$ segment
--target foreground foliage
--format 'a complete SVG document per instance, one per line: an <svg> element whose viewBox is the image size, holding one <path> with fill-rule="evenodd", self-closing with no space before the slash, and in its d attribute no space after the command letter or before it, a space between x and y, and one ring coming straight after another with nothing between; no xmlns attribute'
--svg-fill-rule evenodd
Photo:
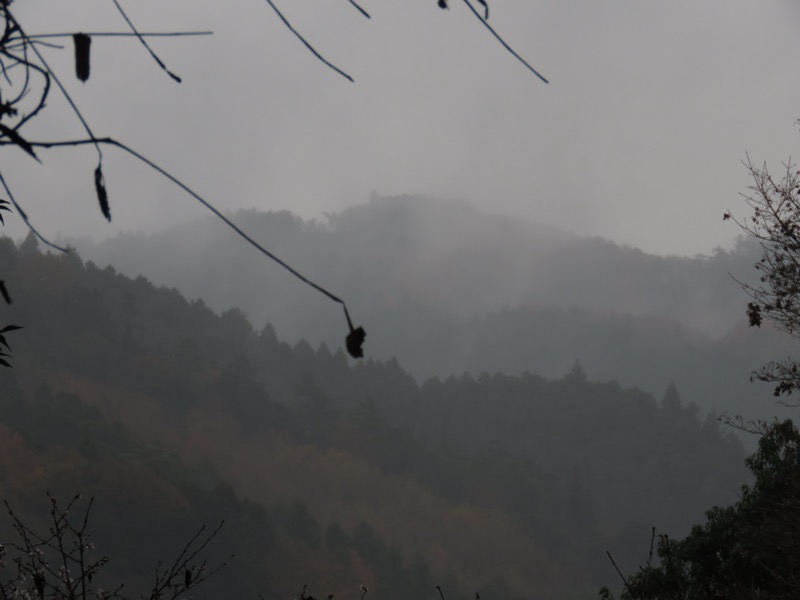
<svg viewBox="0 0 800 600"><path fill-rule="evenodd" d="M745 164L753 181L745 200L752 211L749 218L737 219L728 211L723 218L734 220L744 232L760 244L761 256L755 266L760 275L759 282L753 285L742 283L742 287L753 298L746 308L750 326L759 327L765 319L777 328L795 338L800 337L800 169L790 161L784 164L781 174L776 177L765 164L759 167L748 159ZM753 373L753 379L774 384L774 396L780 396L800 389L800 363L790 358L771 361Z"/></svg>
<svg viewBox="0 0 800 600"><path fill-rule="evenodd" d="M756 452L745 461L755 478L755 483L741 487L741 500L726 508L715 507L708 511L705 524L694 526L690 534L679 541L661 535L657 550L659 565L647 565L627 581L620 598L631 600L717 600L795 599L800 597L800 433L790 419L766 427ZM605 588L600 597L614 597Z"/></svg>
<svg viewBox="0 0 800 600"><path fill-rule="evenodd" d="M16 536L13 540L0 545L0 598L75 600L94 598L98 600L125 600L130 597L120 582L104 588L104 570L110 558L98 552L89 532L90 514L94 499L83 502L79 494L63 506L54 496L48 494L50 516L46 531L36 529L17 515L6 500L5 504ZM219 531L221 526L207 534L204 526L187 542L183 549L171 563L155 565L154 578L148 591L138 595L143 600L173 600L202 584L222 566L209 569L207 562L202 556L203 552Z"/></svg>

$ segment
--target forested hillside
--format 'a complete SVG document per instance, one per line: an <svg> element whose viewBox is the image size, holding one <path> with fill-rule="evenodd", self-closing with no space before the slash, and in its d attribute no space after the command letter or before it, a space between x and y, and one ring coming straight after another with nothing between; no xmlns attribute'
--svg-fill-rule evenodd
<svg viewBox="0 0 800 600"><path fill-rule="evenodd" d="M238 308L217 315L200 300L188 301L178 292L83 261L76 253L56 256L40 252L30 237L17 249L9 239L0 239L0 268L15 292L6 320L26 327L9 335L15 368L0 371L1 495L35 515L46 508L45 489L66 498L77 492L97 497L95 529L98 547L111 556L114 577L145 577L158 557L179 547L200 523L227 522L212 548L220 560L235 551L236 559L195 597L294 597L307 582L313 594L353 598L362 582L382 598L434 597L434 585L441 585L450 597L515 598L590 598L609 578L606 548L629 570L646 554L651 525L671 534L683 533L710 505L729 503L745 478L741 446L696 406L681 400L680 387L669 386L654 395L610 381L594 382L577 362L563 377L546 379L534 373L434 378L418 383L397 360L351 363L340 348L281 342L270 324L256 330ZM211 278L210 287L227 285Z"/></svg>
<svg viewBox="0 0 800 600"><path fill-rule="evenodd" d="M274 213L240 212L232 217L250 233L308 276L342 295L368 333L367 355L384 360L396 357L419 382L429 377L500 372L519 375L527 370L549 378L562 377L578 359L591 379L617 379L622 385L660 391L674 381L685 399L707 410L769 418L779 410L771 400L769 387L748 384L749 373L764 361L789 352L786 340L769 329L747 330L744 312L747 298L731 276L746 281L756 274L757 245L742 239L734 249L691 258L654 256L597 238L582 238L530 223L484 213L462 203L406 196L380 199L329 216L327 223L305 222L287 212ZM190 298L201 298L217 312L238 306L258 329L270 322L282 340L339 346L343 332L331 304L271 263L262 260L211 218L156 234L119 236L96 245L77 241L83 255L102 265L109 264L133 278L139 275L177 289Z"/></svg>

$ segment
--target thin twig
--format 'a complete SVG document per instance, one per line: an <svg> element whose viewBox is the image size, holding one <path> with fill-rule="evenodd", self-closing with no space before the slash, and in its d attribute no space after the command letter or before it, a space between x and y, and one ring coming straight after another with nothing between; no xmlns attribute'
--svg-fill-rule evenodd
<svg viewBox="0 0 800 600"><path fill-rule="evenodd" d="M6 181L1 172L0 173L0 182L5 190L10 200L17 212L31 232L45 245L62 252L70 252L67 248L59 246L51 242L40 233L34 226L29 219L26 213L15 199ZM5 143L0 142L0 144L5 145Z"/></svg>
<svg viewBox="0 0 800 600"><path fill-rule="evenodd" d="M353 6L363 15L367 18L370 19L371 17L362 7L353 0L348 0L352 6Z"/></svg>
<svg viewBox="0 0 800 600"><path fill-rule="evenodd" d="M656 527L652 525L651 533L651 537L647 565L649 567L651 566L654 553L654 548L656 533Z"/></svg>
<svg viewBox="0 0 800 600"><path fill-rule="evenodd" d="M170 37L193 36L204 36L213 35L213 31L191 31L187 32L141 32L137 33L129 32L84 32L85 35L92 37ZM30 40L36 40L46 38L72 38L75 33L53 33L49 34L41 34L26 36Z"/></svg>
<svg viewBox="0 0 800 600"><path fill-rule="evenodd" d="M129 26L132 31L159 66L163 70L174 80L179 83L181 83L181 78L169 70L163 62L150 47L138 31L117 0L112 0L118 11Z"/></svg>
<svg viewBox="0 0 800 600"><path fill-rule="evenodd" d="M320 55L308 41L296 30L294 28L284 16L273 2L272 0L265 0L272 8L290 31L301 41L314 56L324 64L350 81L354 82L353 78Z"/></svg>
<svg viewBox="0 0 800 600"><path fill-rule="evenodd" d="M218 209L176 177L143 155L124 144L110 137L75 140L55 142L30 142L31 146L46 149L94 144L102 144L116 147L126 152L159 173L203 205L241 237L263 254L278 264L297 278L335 302L342 305L350 331L354 329L346 303L340 298L313 281L307 278L284 261L264 247L246 233ZM0 146L11 144L9 142L0 141Z"/></svg>
<svg viewBox="0 0 800 600"><path fill-rule="evenodd" d="M41 41L31 38L27 40L20 40L19 43L9 43L4 46L4 50L9 51L18 49L23 47L28 44L37 44L45 47L62 50L64 49L64 45L54 44L49 42L45 42ZM11 42L17 42L18 38L11 38Z"/></svg>
<svg viewBox="0 0 800 600"><path fill-rule="evenodd" d="M8 27L9 37L4 37L0 45L0 54L12 60L14 64L7 68L3 65L3 73L7 81L11 85L8 73L12 68L19 66L24 68L24 80L19 93L15 98L6 101L6 106L12 106L23 99L28 94L31 77L31 71L38 73L44 81L36 106L19 119L13 128L16 132L29 120L33 119L45 106L51 88L49 66L44 68L28 60L28 46L32 48L37 56L41 56L34 44L28 41L25 33L17 22L13 21L13 17L6 8L5 20ZM13 55L5 44L11 38L21 40L19 44L23 56ZM19 38L13 36L18 33Z"/></svg>
<svg viewBox="0 0 800 600"><path fill-rule="evenodd" d="M607 549L607 554L612 564L622 580L624 584L625 588L627 588L630 595L633 600L638 600L630 587L627 580L622 573L614 560L612 555Z"/></svg>
<svg viewBox="0 0 800 600"><path fill-rule="evenodd" d="M42 55L34 44L29 44L43 66L48 78L52 78L61 91L67 101L91 139L96 138L88 123L55 73L50 67ZM21 26L11 13L6 8L6 18L13 22L23 39L28 39ZM99 161L102 163L102 151L96 142L94 145L98 154Z"/></svg>
<svg viewBox="0 0 800 600"><path fill-rule="evenodd" d="M501 44L504 48L522 63L526 67L541 80L545 83L549 83L549 81L536 70L530 64L508 45L505 41L480 14L475 7L471 4L470 0L464 0L465 3L478 20L486 27Z"/></svg>

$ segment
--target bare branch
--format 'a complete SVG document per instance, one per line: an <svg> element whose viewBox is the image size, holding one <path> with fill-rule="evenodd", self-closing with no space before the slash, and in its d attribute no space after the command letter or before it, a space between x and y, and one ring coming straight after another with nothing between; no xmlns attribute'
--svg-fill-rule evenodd
<svg viewBox="0 0 800 600"><path fill-rule="evenodd" d="M55 82L90 138L94 139L94 134L74 101L55 73L50 67L40 52L35 44L28 44L36 55L42 66L41 70L46 73L46 77L49 81L50 77ZM5 15L8 22L13 24L19 34L24 40L28 39L21 26L9 10L5 8ZM102 152L98 144L94 144L98 154L99 161L102 162ZM38 108L39 111L44 105L44 97Z"/></svg>
<svg viewBox="0 0 800 600"><path fill-rule="evenodd" d="M353 78L342 70L321 56L311 44L294 28L277 7L272 0L265 0L275 12L285 25L306 47L314 56L324 64L351 82L355 82Z"/></svg>
<svg viewBox="0 0 800 600"><path fill-rule="evenodd" d="M630 587L627 578L623 574L616 563L611 553L607 549L606 553L613 566L623 582L624 586L628 591L630 595L633 600L637 600L637 599Z"/></svg>
<svg viewBox="0 0 800 600"><path fill-rule="evenodd" d="M347 342L348 352L356 358L360 358L359 352L364 341L365 333L361 327L354 327L345 301L325 288L305 276L263 246L245 232L212 204L179 179L143 155L124 144L112 138L97 138L51 142L30 142L33 147L49 149L54 148L73 147L85 145L107 145L119 148L154 170L177 186L205 207L243 239L264 255L278 264L298 279L343 307L349 330ZM0 146L11 144L0 140Z"/></svg>
<svg viewBox="0 0 800 600"><path fill-rule="evenodd" d="M364 16L369 19L372 17L358 4L353 0L348 0L352 6L353 6Z"/></svg>
<svg viewBox="0 0 800 600"><path fill-rule="evenodd" d="M750 420L746 421L741 415L736 415L732 417L726 414L723 414L718 417L718 421L732 428L742 432L763 437L767 434L770 429L771 425L763 420ZM777 423L777 418L772 424Z"/></svg>
<svg viewBox="0 0 800 600"><path fill-rule="evenodd" d="M66 600L111 599L128 600L121 593L124 586L120 584L111 591L104 591L97 586L96 577L109 561L108 556L90 557L95 550L89 531L89 519L94 499L89 500L81 518L72 521L70 514L76 510L81 497L77 495L63 508L55 498L48 494L51 525L45 534L38 533L30 527L13 511L8 502L4 501L12 526L18 538L0 546L0 561L9 557L16 566L16 572L8 578L0 581L0 599L21 598L57 598ZM203 583L227 565L227 561L211 568L201 555L223 527L222 523L209 533L204 525L186 544L168 570L162 570L159 564L156 570L156 579L145 595L138 596L150 600L175 599Z"/></svg>
<svg viewBox="0 0 800 600"><path fill-rule="evenodd" d="M549 81L535 69L524 59L506 43L506 42L494 29L488 22L487 19L483 18L469 0L463 0L469 9L482 24L499 41L501 45L529 70L541 80L545 83L549 83ZM488 19L488 7L486 15Z"/></svg>
<svg viewBox="0 0 800 600"><path fill-rule="evenodd" d="M0 173L0 182L5 190L10 200L17 212L31 232L44 244L60 252L70 252L67 248L58 245L50 241L46 238L37 230L15 198L1 172ZM0 145L5 145L5 143L0 140Z"/></svg>
<svg viewBox="0 0 800 600"><path fill-rule="evenodd" d="M147 43L143 36L138 31L117 0L112 0L115 6L120 14L129 26L134 34L149 53L161 69L165 71L170 77L178 83L181 83L181 78L169 70L163 62Z"/></svg>
<svg viewBox="0 0 800 600"><path fill-rule="evenodd" d="M86 35L93 37L135 37L139 38L150 37L172 37L195 36L208 36L213 35L213 31L188 31L186 32L139 32L135 33L131 32L82 32ZM27 39L33 41L50 38L71 38L75 33L53 33L47 34L28 35Z"/></svg>
<svg viewBox="0 0 800 600"><path fill-rule="evenodd" d="M784 171L779 178L773 177L766 165L756 166L747 155L743 164L753 179L748 192L742 195L752 212L750 218L736 219L729 210L722 216L726 220L732 220L744 232L759 242L763 254L754 267L760 272L759 284L751 285L736 280L752 300L746 307L750 326L760 326L764 319L769 320L779 329L795 337L800 337L800 169L790 160L783 165ZM773 361L753 373L751 379L774 383L774 395L778 396L800 390L800 364L790 359L783 361Z"/></svg>

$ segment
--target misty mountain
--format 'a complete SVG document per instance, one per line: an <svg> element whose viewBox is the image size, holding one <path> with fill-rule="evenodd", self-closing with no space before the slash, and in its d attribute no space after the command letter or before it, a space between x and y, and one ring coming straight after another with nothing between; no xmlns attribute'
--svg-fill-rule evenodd
<svg viewBox="0 0 800 600"><path fill-rule="evenodd" d="M704 408L770 417L774 412L765 387L747 385L748 373L788 343L767 332L741 332L746 297L732 276L744 281L753 274L758 246L742 238L731 252L718 249L709 257L656 256L597 238L584 238L533 223L488 214L463 203L412 196L380 198L329 216L326 222L304 221L288 212L266 213L243 211L230 216L250 234L305 275L346 299L356 322L367 328L367 354L377 358L395 358L419 379L469 372L535 373L550 377L561 376L579 359L593 378L614 379L648 389L662 389L673 380L688 399ZM283 339L340 347L345 329L336 306L263 257L212 217L154 234L126 234L95 244L75 242L83 255L100 264L110 264L130 277L140 275L204 301L217 312L238 306L257 327L270 322Z"/></svg>
<svg viewBox="0 0 800 600"><path fill-rule="evenodd" d="M610 382L593 382L577 362L564 377L549 379L533 374L433 378L421 385L396 361L349 361L343 351L282 342L269 324L257 332L238 309L217 315L201 300L188 300L178 292L86 262L77 254L41 254L31 236L17 249L9 239L0 239L0 265L16 296L5 317L26 327L12 334L15 368L0 371L0 443L11 458L0 484L5 494L24 504L46 488L66 497L79 491L120 509L137 527L136 535L124 536L124 519L111 520L109 538L137 542L148 524L166 523L178 512L182 528L193 519L231 518L233 530L223 541L243 559L234 572L236 590L268 590L278 597L294 593L305 583L346 596L354 581L362 581L386 598L423 597L439 582L457 598L479 591L487 598L531 597L586 598L612 576L604 551L610 547L627 571L644 558L651 525L674 536L684 532L710 505L730 503L744 478L741 444L670 386L659 396Z"/></svg>
<svg viewBox="0 0 800 600"><path fill-rule="evenodd" d="M599 238L584 238L534 223L486 213L464 203L412 196L373 198L369 203L329 215L326 222L304 221L288 212L241 211L229 216L247 232L307 276L349 298L354 305L376 306L384 309L409 303L458 316L469 316L525 305L587 308L621 314L669 317L704 333L719 334L728 331L742 314L741 302L735 297L738 287L728 273L745 280L751 273L757 247L743 239L732 252L717 250L714 255L689 258L655 256ZM281 309L299 296L300 287L274 265L260 261L251 246L236 242L236 235L211 216L155 235L126 234L93 245L80 242L78 247L86 258L132 274L144 274L157 282L178 287L191 296L204 297L213 308L242 307L256 324L278 322L289 336L320 337L319 330L299 331L308 318L285 321Z"/></svg>

